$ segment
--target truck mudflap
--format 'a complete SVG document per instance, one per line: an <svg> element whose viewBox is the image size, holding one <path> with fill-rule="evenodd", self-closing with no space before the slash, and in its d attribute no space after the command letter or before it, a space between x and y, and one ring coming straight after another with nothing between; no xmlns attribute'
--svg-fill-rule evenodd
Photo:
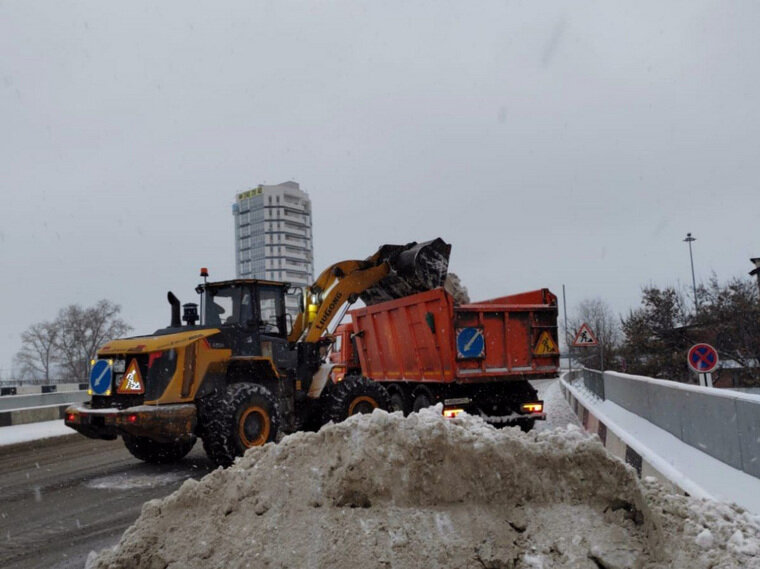
<svg viewBox="0 0 760 569"><path fill-rule="evenodd" d="M143 405L122 409L111 408L93 409L86 404L77 404L66 408L65 424L88 438L111 440L124 434L149 438L158 442L171 442L194 434L197 423L197 412L195 404Z"/></svg>

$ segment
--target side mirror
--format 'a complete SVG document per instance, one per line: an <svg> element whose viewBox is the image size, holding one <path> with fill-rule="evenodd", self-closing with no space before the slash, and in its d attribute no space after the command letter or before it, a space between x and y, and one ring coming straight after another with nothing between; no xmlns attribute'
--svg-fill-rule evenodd
<svg viewBox="0 0 760 569"><path fill-rule="evenodd" d="M297 303L296 303L298 307L300 312L304 312L306 309L304 302L304 293L302 288L292 287L287 290L287 296L292 296L297 299Z"/></svg>
<svg viewBox="0 0 760 569"><path fill-rule="evenodd" d="M287 324L287 335L289 336L293 328L293 318L292 314L286 312L285 316Z"/></svg>

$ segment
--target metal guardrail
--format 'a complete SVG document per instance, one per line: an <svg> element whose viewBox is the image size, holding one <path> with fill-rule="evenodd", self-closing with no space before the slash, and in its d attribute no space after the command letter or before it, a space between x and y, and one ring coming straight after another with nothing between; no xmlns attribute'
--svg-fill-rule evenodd
<svg viewBox="0 0 760 569"><path fill-rule="evenodd" d="M0 397L19 395L46 393L80 391L85 390L89 387L86 381L81 383L69 383L47 384L25 384L10 386L4 386L0 387Z"/></svg>
<svg viewBox="0 0 760 569"><path fill-rule="evenodd" d="M41 407L53 405L76 403L86 401L89 397L86 391L70 391L68 392L59 392L39 394L11 395L0 398L0 411L5 411L23 409L34 407Z"/></svg>
<svg viewBox="0 0 760 569"><path fill-rule="evenodd" d="M86 391L63 391L55 393L40 393L20 395L12 395L0 398L0 427L4 427L63 419L66 409L70 404L86 401L89 397Z"/></svg>
<svg viewBox="0 0 760 569"><path fill-rule="evenodd" d="M89 380L87 378L79 380L77 379L71 379L55 378L53 379L26 379L22 380L18 379L8 379L0 380L0 388L28 386L35 385L35 386L48 385L74 384L81 383L85 383Z"/></svg>

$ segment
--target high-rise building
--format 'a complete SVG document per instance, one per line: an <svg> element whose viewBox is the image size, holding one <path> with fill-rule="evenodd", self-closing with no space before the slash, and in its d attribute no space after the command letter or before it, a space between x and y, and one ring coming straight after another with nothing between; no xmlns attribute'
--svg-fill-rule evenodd
<svg viewBox="0 0 760 569"><path fill-rule="evenodd" d="M238 278L253 278L289 282L294 286L301 287L312 284L314 278L311 203L307 193L301 190L297 182L289 181L274 185L260 185L250 190L237 194L233 210L235 220L236 274Z"/></svg>

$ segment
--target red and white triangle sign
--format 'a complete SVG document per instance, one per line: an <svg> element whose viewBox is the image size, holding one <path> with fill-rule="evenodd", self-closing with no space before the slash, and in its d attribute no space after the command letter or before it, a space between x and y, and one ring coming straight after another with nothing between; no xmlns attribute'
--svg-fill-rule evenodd
<svg viewBox="0 0 760 569"><path fill-rule="evenodd" d="M572 346L577 347L584 347L597 346L598 342L596 337L587 323L583 323L576 335L572 343Z"/></svg>

